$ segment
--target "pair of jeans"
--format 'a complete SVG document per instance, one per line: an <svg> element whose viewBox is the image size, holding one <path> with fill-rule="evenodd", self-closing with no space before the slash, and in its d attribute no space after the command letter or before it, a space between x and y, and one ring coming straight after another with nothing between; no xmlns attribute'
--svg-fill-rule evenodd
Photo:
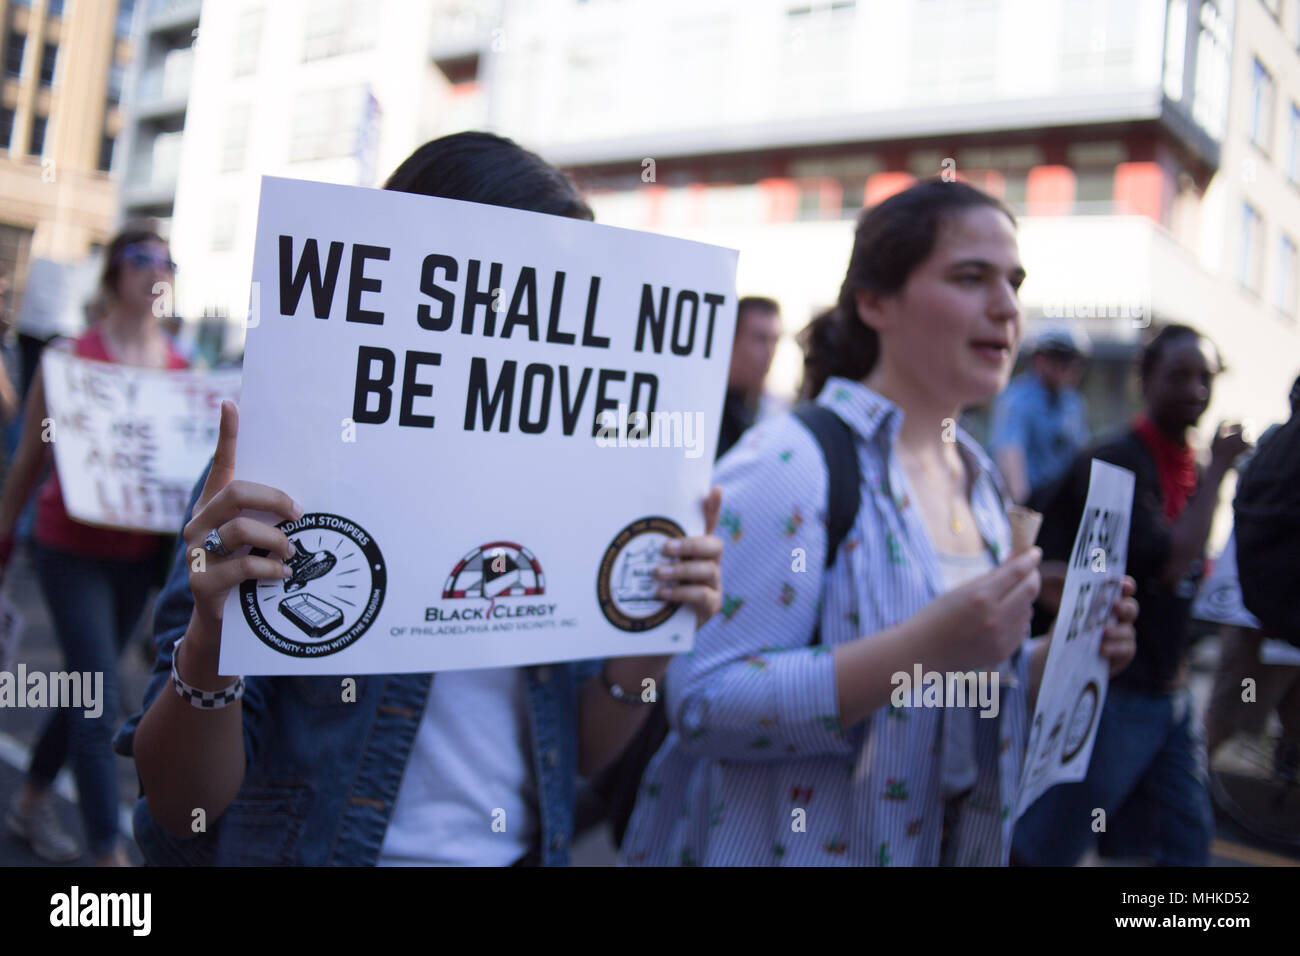
<svg viewBox="0 0 1300 956"><path fill-rule="evenodd" d="M1013 841L1013 858L1018 864L1038 866L1075 866L1094 838L1098 840L1100 854L1109 857L1150 857L1157 865L1206 866L1215 825L1208 790L1204 742L1193 719L1190 694L1186 689L1167 694L1149 694L1112 687L1107 697L1086 777L1082 781L1056 785L1041 796L1017 823Z"/></svg>
<svg viewBox="0 0 1300 956"><path fill-rule="evenodd" d="M117 660L139 621L153 580L154 561L115 562L92 559L35 545L32 551L37 578L50 611L68 672L103 673L101 709L98 717L87 717L83 708L58 707L52 713L33 752L28 778L35 787L48 787L69 756L78 791L79 807L91 855L107 854L117 845L119 792L112 740L118 720L120 704Z"/></svg>

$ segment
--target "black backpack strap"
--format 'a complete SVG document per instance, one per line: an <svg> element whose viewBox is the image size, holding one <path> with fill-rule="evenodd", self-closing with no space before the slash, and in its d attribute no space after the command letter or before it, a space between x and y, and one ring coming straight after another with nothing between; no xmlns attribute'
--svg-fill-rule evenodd
<svg viewBox="0 0 1300 956"><path fill-rule="evenodd" d="M827 539L824 567L828 569L832 566L839 548L851 529L860 506L861 473L851 427L828 407L814 404L805 404L797 407L792 413L812 434L821 448L828 467L828 491L826 519Z"/></svg>
<svg viewBox="0 0 1300 956"><path fill-rule="evenodd" d="M852 431L849 425L829 408L815 404L803 404L794 409L793 414L813 436L822 450L828 469L828 487L826 511L827 542L823 569L829 569L834 563L840 547L854 524L861 502L861 471ZM819 624L810 643L816 645L822 643Z"/></svg>

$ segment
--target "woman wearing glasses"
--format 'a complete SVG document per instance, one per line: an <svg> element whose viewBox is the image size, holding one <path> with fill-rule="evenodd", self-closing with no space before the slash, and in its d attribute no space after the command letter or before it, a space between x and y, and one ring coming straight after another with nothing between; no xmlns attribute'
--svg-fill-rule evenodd
<svg viewBox="0 0 1300 956"><path fill-rule="evenodd" d="M40 856L51 861L67 861L81 855L75 840L60 830L49 803L50 786L65 760L70 756L79 794L79 805L90 854L98 865L124 865L128 862L118 837L118 788L111 740L119 709L116 660L140 619L166 539L163 535L112 530L79 523L68 516L44 423L48 417L42 373L37 372L26 402L21 442L0 495L0 580L13 554L15 521L48 464L50 473L38 491L32 560L63 651L66 671L104 674L100 713L91 719L79 708L55 708L34 750L25 783L8 808L5 824ZM187 364L158 324L153 305L173 280L175 267L163 238L148 229L126 229L109 243L101 283L103 317L77 339L54 344L81 358L158 369L184 369Z"/></svg>

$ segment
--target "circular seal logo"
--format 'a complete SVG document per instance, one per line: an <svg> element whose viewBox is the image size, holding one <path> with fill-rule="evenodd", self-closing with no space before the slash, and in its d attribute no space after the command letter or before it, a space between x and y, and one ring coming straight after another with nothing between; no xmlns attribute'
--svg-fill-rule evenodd
<svg viewBox="0 0 1300 956"><path fill-rule="evenodd" d="M1084 688L1072 712L1064 740L1061 762L1066 764L1079 753L1087 740L1096 716L1099 696L1099 689L1096 682L1090 681Z"/></svg>
<svg viewBox="0 0 1300 956"><path fill-rule="evenodd" d="M280 522L277 526L293 543L297 551L288 563L293 573L288 580L245 580L240 586L240 605L249 627L267 646L294 657L321 657L339 652L359 639L370 628L382 605L386 584L386 571L382 554L369 533L348 519L329 513L308 513L297 521ZM265 557L267 550L254 548L252 554Z"/></svg>
<svg viewBox="0 0 1300 956"><path fill-rule="evenodd" d="M656 595L661 582L654 575L656 568L663 563L662 545L670 538L684 537L684 530L670 519L662 517L646 517L633 522L619 532L608 547L600 563L597 581L598 602L606 619L618 629L629 632L640 632L655 628L669 619L678 608L678 604L664 601Z"/></svg>

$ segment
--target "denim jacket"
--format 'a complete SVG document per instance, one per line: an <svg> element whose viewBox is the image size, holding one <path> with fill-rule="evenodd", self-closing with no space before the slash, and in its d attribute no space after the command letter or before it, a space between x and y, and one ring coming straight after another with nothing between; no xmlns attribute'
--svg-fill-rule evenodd
<svg viewBox="0 0 1300 956"><path fill-rule="evenodd" d="M224 814L208 822L206 831L186 840L171 837L153 819L142 795L134 813L134 835L147 862L157 865L375 865L427 700L433 674L356 675L356 702L343 702L340 677L247 677L242 709L246 769L242 787ZM545 865L566 865L572 833L577 765L578 688L601 667L599 660L534 666L526 669L532 760L537 782L541 861ZM157 605L153 632L158 654L140 712L131 715L113 740L116 752L133 757L133 737L140 718L160 693L169 692L173 648L186 630L193 607L182 540ZM188 523L207 472L199 480L185 518Z"/></svg>

